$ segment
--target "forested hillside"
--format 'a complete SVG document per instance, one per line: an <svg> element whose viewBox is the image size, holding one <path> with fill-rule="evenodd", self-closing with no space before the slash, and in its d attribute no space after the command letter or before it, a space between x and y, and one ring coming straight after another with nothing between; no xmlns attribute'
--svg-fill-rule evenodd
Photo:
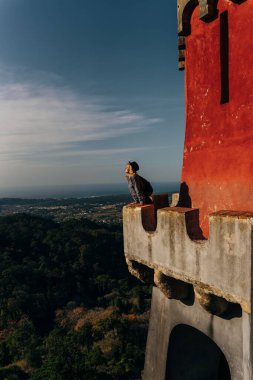
<svg viewBox="0 0 253 380"><path fill-rule="evenodd" d="M130 380L140 379L143 366L150 295L150 289L133 278L128 272L124 259L121 226L105 227L86 220L73 220L63 223L56 223L50 220L22 214L0 218L0 379L15 380L29 379L34 380L105 380L109 379Z"/></svg>

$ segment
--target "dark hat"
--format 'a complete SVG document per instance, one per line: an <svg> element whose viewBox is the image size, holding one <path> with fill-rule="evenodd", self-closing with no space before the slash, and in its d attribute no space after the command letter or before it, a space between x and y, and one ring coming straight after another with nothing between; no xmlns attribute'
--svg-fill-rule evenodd
<svg viewBox="0 0 253 380"><path fill-rule="evenodd" d="M134 161L132 162L129 161L129 163L131 166L134 172L137 172L139 170L139 166L137 162Z"/></svg>

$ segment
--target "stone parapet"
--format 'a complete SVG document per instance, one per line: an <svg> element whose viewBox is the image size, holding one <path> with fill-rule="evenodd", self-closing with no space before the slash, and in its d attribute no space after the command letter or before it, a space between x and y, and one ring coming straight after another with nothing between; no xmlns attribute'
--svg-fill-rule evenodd
<svg viewBox="0 0 253 380"><path fill-rule="evenodd" d="M130 205L124 207L123 212L124 240L124 249L127 262L130 267L138 269L138 264L142 273L140 277L144 278L145 266L149 273L150 279L150 269L154 271L155 282L166 295L171 294L174 299L173 294L187 294L186 288L182 287L182 282L194 287L196 298L204 308L216 314L221 314L226 308L226 301L240 304L244 312L251 313L251 291L252 281L251 270L253 213L226 211L221 211L211 214L209 218L210 230L210 235L208 240L203 239L198 223L198 210L194 209L175 207L168 207L157 210L157 218L153 217L154 212L153 205L140 206ZM170 280L175 278L179 283Z"/></svg>

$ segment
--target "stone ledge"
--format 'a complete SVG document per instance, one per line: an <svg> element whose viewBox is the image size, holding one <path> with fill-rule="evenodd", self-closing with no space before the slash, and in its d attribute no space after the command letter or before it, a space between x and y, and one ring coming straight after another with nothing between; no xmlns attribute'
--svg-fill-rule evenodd
<svg viewBox="0 0 253 380"><path fill-rule="evenodd" d="M242 218L246 219L249 218L253 218L253 212L247 211L241 211L225 210L221 210L210 214L210 216L218 216L229 217Z"/></svg>

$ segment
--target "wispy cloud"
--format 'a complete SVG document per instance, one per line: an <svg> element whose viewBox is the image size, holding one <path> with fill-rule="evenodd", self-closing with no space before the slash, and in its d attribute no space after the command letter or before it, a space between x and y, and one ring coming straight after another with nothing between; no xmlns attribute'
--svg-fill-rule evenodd
<svg viewBox="0 0 253 380"><path fill-rule="evenodd" d="M150 151L156 149L157 149L157 147L145 146L140 147L138 146L139 147L127 148L118 148L98 149L80 150L70 151L66 151L65 154L66 157L71 157L76 156L74 157L91 156L102 156L117 155L122 154L120 155L131 153L143 151ZM61 156L62 152L54 152L53 154L52 152L52 157L57 157ZM165 146L159 146L159 149L167 149L167 147Z"/></svg>
<svg viewBox="0 0 253 380"><path fill-rule="evenodd" d="M118 152L122 152L122 149L113 149L91 150L87 149L87 142L106 140L118 137L142 132L160 122L160 118L149 118L142 114L135 113L128 109L112 110L93 98L80 98L68 89L39 84L15 83L11 82L0 87L0 161L28 161L40 156L40 160L56 156L64 158L83 155L102 154ZM86 149L82 148L82 144L86 146ZM135 148L123 148L130 150Z"/></svg>

